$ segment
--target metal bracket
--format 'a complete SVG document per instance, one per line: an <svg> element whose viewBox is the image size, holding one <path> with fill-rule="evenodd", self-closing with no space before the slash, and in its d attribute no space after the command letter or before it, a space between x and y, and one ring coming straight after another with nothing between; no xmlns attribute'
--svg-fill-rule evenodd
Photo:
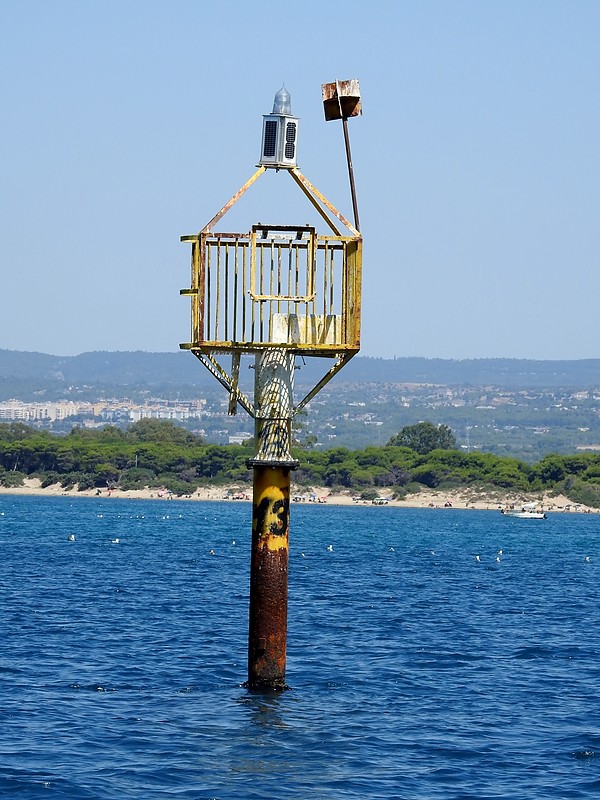
<svg viewBox="0 0 600 800"><path fill-rule="evenodd" d="M241 355L239 351L235 351L232 355L232 361L231 384L230 396L228 408L228 415L235 415L237 406L237 396L239 392L238 384L239 380L239 372Z"/></svg>
<svg viewBox="0 0 600 800"><path fill-rule="evenodd" d="M232 369L233 374L231 378L212 355L196 350L192 350L193 354L199 359L213 376L226 388L230 395L229 409L233 406L234 411L228 410L230 414L235 413L235 404L239 404L253 419L255 415L253 406L250 401L241 391L238 386L239 372L239 362L240 354L237 353L238 361L236 374L235 353L234 354Z"/></svg>
<svg viewBox="0 0 600 800"><path fill-rule="evenodd" d="M346 353L338 354L336 362L317 384L313 388L296 406L293 411L294 416L297 413L316 396L316 395L337 373L356 353Z"/></svg>

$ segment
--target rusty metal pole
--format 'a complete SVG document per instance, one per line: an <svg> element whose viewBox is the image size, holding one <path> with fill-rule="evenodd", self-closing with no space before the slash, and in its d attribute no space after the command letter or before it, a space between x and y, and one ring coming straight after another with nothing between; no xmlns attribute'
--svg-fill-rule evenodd
<svg viewBox="0 0 600 800"><path fill-rule="evenodd" d="M351 152L348 127L348 120L347 116L342 116L343 129L345 146L347 161L352 202L355 226L356 230L360 231L358 207L355 185Z"/></svg>
<svg viewBox="0 0 600 800"><path fill-rule="evenodd" d="M248 689L262 691L276 691L285 689L287 626L290 484L290 473L297 465L290 452L293 397L294 356L283 348L268 348L255 357L255 422L256 454L247 464L253 468L253 511L250 586L248 658Z"/></svg>
<svg viewBox="0 0 600 800"><path fill-rule="evenodd" d="M362 107L359 83L356 79L337 81L321 85L325 117L327 121L342 119L345 146L351 193L355 226L356 230L360 231L358 208L355 186L348 126L348 118L362 115Z"/></svg>

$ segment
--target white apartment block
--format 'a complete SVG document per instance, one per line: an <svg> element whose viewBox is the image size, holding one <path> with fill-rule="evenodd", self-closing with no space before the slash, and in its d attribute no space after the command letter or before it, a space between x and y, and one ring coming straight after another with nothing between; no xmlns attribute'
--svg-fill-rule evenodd
<svg viewBox="0 0 600 800"><path fill-rule="evenodd" d="M206 404L204 399L183 403L168 401L160 401L146 402L143 406L127 403L121 400L111 400L101 403L64 401L45 403L26 403L14 399L0 403L0 421L20 421L24 422L45 421L60 421L75 415L84 415L88 418L109 418L115 413L126 415L133 422L148 418L182 421L199 415Z"/></svg>

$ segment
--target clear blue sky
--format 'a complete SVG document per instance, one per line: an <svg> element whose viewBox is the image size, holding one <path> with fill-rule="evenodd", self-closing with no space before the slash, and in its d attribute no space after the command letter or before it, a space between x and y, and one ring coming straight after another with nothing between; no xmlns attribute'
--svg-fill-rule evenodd
<svg viewBox="0 0 600 800"><path fill-rule="evenodd" d="M274 94L285 81L301 124L297 157L303 173L350 218L351 209L340 125L324 122L319 85L337 78L360 79L365 115L349 123L364 241L363 355L380 356L566 358L600 357L600 2L593 0L403 0L384 2L207 2L182 0L6 0L0 4L0 66L2 74L2 123L0 127L0 348L70 355L92 350L175 351L189 336L189 303L178 291L189 284L189 252L178 236L198 231L253 172L259 156L262 115L270 112ZM242 230L270 216L265 210L288 176L268 172L269 183L244 201ZM294 197L281 210L306 220Z"/></svg>

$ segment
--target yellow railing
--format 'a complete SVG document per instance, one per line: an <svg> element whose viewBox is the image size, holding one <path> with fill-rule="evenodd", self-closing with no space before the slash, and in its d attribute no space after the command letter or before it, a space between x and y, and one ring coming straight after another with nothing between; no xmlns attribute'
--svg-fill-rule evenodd
<svg viewBox="0 0 600 800"><path fill-rule="evenodd" d="M358 351L360 339L361 237L321 236L310 226L269 226L253 225L248 234L203 232L181 238L192 243L192 287L181 291L192 300L191 341L181 347L206 351L251 351L274 345L298 352L327 355L347 350Z"/></svg>

